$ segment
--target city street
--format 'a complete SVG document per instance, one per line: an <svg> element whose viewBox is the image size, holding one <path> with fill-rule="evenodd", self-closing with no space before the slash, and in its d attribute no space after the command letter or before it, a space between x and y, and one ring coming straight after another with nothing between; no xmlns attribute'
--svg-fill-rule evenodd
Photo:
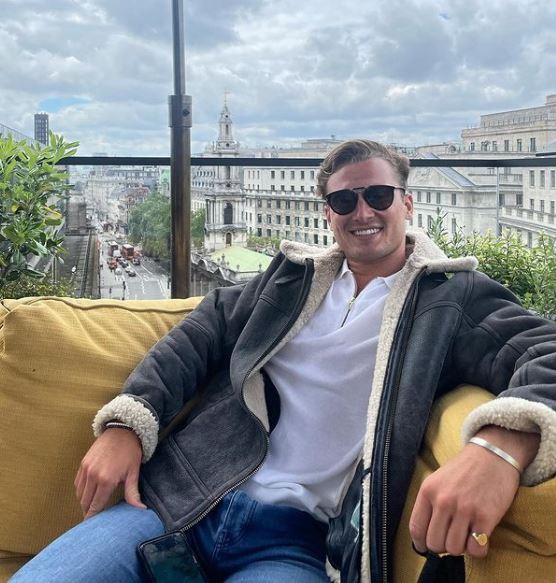
<svg viewBox="0 0 556 583"><path fill-rule="evenodd" d="M109 269L107 262L107 247L105 241L101 240L100 265L100 297L108 299L143 299L147 300L156 299L165 299L170 297L170 290L168 286L168 275L158 264L149 258L141 258L141 265L130 265L136 272L137 276L129 276L124 269L120 267L122 273L118 275Z"/></svg>

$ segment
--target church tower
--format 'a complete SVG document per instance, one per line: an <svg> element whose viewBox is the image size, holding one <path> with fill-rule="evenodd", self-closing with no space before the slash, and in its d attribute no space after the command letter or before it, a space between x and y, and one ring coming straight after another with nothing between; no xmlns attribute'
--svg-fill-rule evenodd
<svg viewBox="0 0 556 583"><path fill-rule="evenodd" d="M210 252L229 246L245 246L247 230L245 219L245 196L241 189L240 166L220 165L214 168L214 180L213 189L206 196L205 248ZM239 154L239 143L233 139L231 116L225 99L219 122L219 133L217 141L213 143L210 153L213 157L226 158L237 158Z"/></svg>

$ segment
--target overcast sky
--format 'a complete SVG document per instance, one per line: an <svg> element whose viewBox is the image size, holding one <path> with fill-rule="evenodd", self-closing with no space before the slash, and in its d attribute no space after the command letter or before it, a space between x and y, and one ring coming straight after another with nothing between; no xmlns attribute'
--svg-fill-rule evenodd
<svg viewBox="0 0 556 583"><path fill-rule="evenodd" d="M193 99L193 151L201 151L206 143L216 138L218 118L226 90L234 124L234 137L246 146L295 144L306 138L362 136L411 146L459 139L461 128L478 124L480 114L545 104L546 94L556 93L556 2L541 0L241 0L185 0L187 92ZM80 155L103 151L113 155L169 155L168 97L173 91L170 0L0 0L0 123L31 136L34 112L49 112L51 129L81 143Z"/></svg>

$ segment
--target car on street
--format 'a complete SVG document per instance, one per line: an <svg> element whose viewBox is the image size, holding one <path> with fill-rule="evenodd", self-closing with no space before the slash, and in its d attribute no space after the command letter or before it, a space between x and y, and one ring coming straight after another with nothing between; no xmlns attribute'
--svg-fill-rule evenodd
<svg viewBox="0 0 556 583"><path fill-rule="evenodd" d="M133 258L132 261L133 265L140 265L140 259L137 257Z"/></svg>
<svg viewBox="0 0 556 583"><path fill-rule="evenodd" d="M131 277L135 277L137 274L135 270L129 266L125 270L127 274Z"/></svg>
<svg viewBox="0 0 556 583"><path fill-rule="evenodd" d="M121 275L122 273L122 269L120 267L116 267L114 271L115 275Z"/></svg>

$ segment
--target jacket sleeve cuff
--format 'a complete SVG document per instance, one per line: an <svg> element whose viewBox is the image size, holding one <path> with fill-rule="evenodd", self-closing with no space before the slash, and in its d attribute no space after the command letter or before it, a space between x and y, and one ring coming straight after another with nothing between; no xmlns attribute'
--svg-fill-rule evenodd
<svg viewBox="0 0 556 583"><path fill-rule="evenodd" d="M462 440L464 444L482 428L487 425L495 425L511 430L540 433L541 437L538 453L534 459L526 468L521 478L521 485L532 486L540 483L552 477L556 472L556 412L544 404L514 397L500 397L478 407L467 416L462 428Z"/></svg>
<svg viewBox="0 0 556 583"><path fill-rule="evenodd" d="M119 395L100 409L95 416L93 423L93 429L95 437L97 437L104 432L106 423L113 420L118 420L130 426L138 436L142 446L143 456L142 461L147 462L152 456L155 450L158 440L159 423L149 408L139 401L130 396L124 395Z"/></svg>

